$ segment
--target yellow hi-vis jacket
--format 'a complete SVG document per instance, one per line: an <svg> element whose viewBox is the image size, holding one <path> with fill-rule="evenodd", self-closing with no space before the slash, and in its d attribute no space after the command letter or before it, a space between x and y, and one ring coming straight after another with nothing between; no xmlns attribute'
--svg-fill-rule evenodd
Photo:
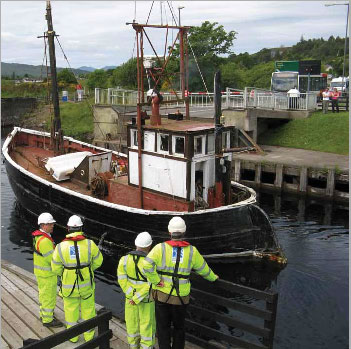
<svg viewBox="0 0 351 349"><path fill-rule="evenodd" d="M214 281L218 278L209 267L204 259L195 246L193 246L183 241L167 241L167 242L156 245L145 258L143 264L143 270L148 280L153 284L153 288L164 293L182 297L186 296L190 294L191 284L189 278L192 269L207 280ZM179 247L180 255L178 269L176 272L177 251ZM164 287L158 287L157 285L162 279L164 282ZM179 283L179 294L177 294L177 285L175 283ZM182 245L185 247L180 247Z"/></svg>
<svg viewBox="0 0 351 349"><path fill-rule="evenodd" d="M62 286L61 287L61 293L63 297L77 297L88 298L92 295L95 288L94 275L94 270L101 266L103 259L103 257L99 249L93 241L84 237L82 232L76 232L66 235L66 238L55 248L51 264L53 272L61 277Z"/></svg>
<svg viewBox="0 0 351 349"><path fill-rule="evenodd" d="M145 276L142 271L143 261L147 253L140 251L133 251L127 255L122 257L119 262L118 266L117 271L118 282L127 299L133 300L137 305L141 302L148 302L153 300L150 298L151 284L147 280Z"/></svg>
<svg viewBox="0 0 351 349"><path fill-rule="evenodd" d="M33 248L34 252L33 256L34 272L35 275L41 277L48 277L56 275L52 272L51 263L52 258L55 247L55 244L53 240L50 235L41 230L37 230L32 233L33 241Z"/></svg>

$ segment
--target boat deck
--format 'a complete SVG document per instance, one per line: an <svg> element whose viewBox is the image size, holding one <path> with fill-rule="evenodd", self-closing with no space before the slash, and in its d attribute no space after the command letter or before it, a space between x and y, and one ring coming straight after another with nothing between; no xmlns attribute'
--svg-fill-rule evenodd
<svg viewBox="0 0 351 349"><path fill-rule="evenodd" d="M37 339L41 339L64 330L64 328L47 328L43 326L39 317L39 307L37 285L34 274L27 271L6 261L1 260L1 348L15 349L23 347L23 340L28 338ZM125 324L116 317L112 317L109 324L109 328L112 329L113 336L110 342L110 348L115 349L126 349L128 348ZM57 304L55 310L55 317L64 323L63 299L57 296ZM65 342L54 348L63 349L75 348L84 343L83 335L80 335L78 343ZM185 348L194 349L199 349L199 347L193 344L187 343ZM96 310L101 309L101 305L96 304Z"/></svg>

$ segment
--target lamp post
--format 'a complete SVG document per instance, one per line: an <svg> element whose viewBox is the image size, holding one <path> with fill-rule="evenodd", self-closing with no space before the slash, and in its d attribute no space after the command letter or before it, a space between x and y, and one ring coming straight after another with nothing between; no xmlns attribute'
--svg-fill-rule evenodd
<svg viewBox="0 0 351 349"><path fill-rule="evenodd" d="M345 66L346 58L347 40L348 25L349 11L349 3L335 3L333 4L325 4L326 7L332 6L343 5L347 6L347 14L346 27L345 40L344 51L343 68L342 88L342 89L344 88L345 74ZM346 91L346 83L345 85L345 93Z"/></svg>
<svg viewBox="0 0 351 349"><path fill-rule="evenodd" d="M178 11L179 15L178 19L179 17L179 26L181 26L181 25L180 10L185 8L183 7L185 6L178 6Z"/></svg>

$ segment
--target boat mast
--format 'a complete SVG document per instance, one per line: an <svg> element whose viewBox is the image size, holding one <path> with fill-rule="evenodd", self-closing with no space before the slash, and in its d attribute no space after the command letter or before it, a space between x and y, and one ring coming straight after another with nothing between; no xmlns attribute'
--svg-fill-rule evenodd
<svg viewBox="0 0 351 349"><path fill-rule="evenodd" d="M214 78L214 105L215 113L214 117L215 121L215 203L215 207L223 206L223 180L222 167L221 160L223 163L222 144L222 125L220 119L222 111L221 110L221 75L220 71L216 71Z"/></svg>
<svg viewBox="0 0 351 349"><path fill-rule="evenodd" d="M55 47L54 41L55 37L55 32L53 28L51 9L51 5L49 0L46 0L46 18L48 26L47 36L48 40L49 49L50 65L51 85L52 91L52 100L54 111L54 118L51 125L51 144L55 153L61 153L63 149L63 133L61 129L61 125L59 103L57 80L56 64Z"/></svg>

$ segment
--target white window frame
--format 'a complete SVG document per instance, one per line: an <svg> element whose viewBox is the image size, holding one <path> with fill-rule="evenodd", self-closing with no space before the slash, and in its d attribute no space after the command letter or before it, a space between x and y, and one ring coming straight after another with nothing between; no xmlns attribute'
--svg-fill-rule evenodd
<svg viewBox="0 0 351 349"><path fill-rule="evenodd" d="M134 149L138 149L138 130L136 129L131 129L131 148ZM136 146L135 144L136 142Z"/></svg>
<svg viewBox="0 0 351 349"><path fill-rule="evenodd" d="M185 154L185 137L183 136L173 135L172 138L172 155L175 156L179 157L183 157L185 156L184 152ZM176 147L176 138L183 138L184 140L184 151L181 155L180 153L176 153L175 149Z"/></svg>
<svg viewBox="0 0 351 349"><path fill-rule="evenodd" d="M162 150L161 147L161 136L166 136L170 137L170 135L166 133L158 133L157 136L157 152L163 154L169 154L169 142L168 145L168 151Z"/></svg>
<svg viewBox="0 0 351 349"><path fill-rule="evenodd" d="M215 152L215 137L214 133L209 133L207 139L207 143L208 141L207 146L208 154L214 154ZM213 150L209 150L210 140L211 137L213 140Z"/></svg>
<svg viewBox="0 0 351 349"><path fill-rule="evenodd" d="M222 143L223 143L223 135L226 134L226 144L223 144L222 145L222 149L229 149L230 147L230 131L226 131L222 133Z"/></svg>
<svg viewBox="0 0 351 349"><path fill-rule="evenodd" d="M206 140L205 135L201 135L197 136L194 136L194 157L197 157L205 155L205 144ZM195 153L196 141L197 139L201 138L202 142L201 147L202 148L200 153Z"/></svg>

